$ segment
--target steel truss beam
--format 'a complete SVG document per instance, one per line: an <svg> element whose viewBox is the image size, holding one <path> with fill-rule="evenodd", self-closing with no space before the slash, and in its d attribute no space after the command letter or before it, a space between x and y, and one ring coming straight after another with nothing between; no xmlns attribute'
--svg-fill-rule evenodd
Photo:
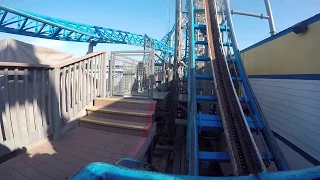
<svg viewBox="0 0 320 180"><path fill-rule="evenodd" d="M134 45L139 46L144 46L144 35L141 35L124 31L118 30L102 27L84 24L60 19L38 14L15 9L2 5L0 5L0 32L22 35L55 40L59 40L77 42L111 43L122 44ZM169 46L165 38L161 41L151 38L153 42L155 50L171 54L173 54L173 47Z"/></svg>

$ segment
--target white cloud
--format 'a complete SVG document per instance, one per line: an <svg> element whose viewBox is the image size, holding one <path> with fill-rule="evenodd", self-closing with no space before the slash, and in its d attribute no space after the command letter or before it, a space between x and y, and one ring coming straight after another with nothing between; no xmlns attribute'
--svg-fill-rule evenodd
<svg viewBox="0 0 320 180"><path fill-rule="evenodd" d="M42 39L36 38L32 38L30 42L28 42L28 43L39 46L53 49L62 51L66 51L67 42L63 41L54 40Z"/></svg>

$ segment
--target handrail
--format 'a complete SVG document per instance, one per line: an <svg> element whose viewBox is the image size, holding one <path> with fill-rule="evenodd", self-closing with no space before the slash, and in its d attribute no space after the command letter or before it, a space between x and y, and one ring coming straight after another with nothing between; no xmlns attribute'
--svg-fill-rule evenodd
<svg viewBox="0 0 320 180"><path fill-rule="evenodd" d="M41 64L32 64L17 62L0 62L0 74L2 77L2 90L4 95L0 100L0 109L6 114L6 118L3 122L5 131L0 128L0 143L4 140L10 149L8 152L0 152L0 157L8 153L12 150L29 145L32 141L29 141L31 137L35 140L39 140L52 135L54 140L58 140L60 138L73 127L72 119L97 97L105 97L107 93L106 88L107 79L106 75L107 61L106 51L100 51L80 57L71 59L51 65ZM4 132L6 139L1 138ZM11 101L14 102L14 106L10 106ZM19 111L23 109L23 114ZM20 95L22 92L23 100ZM29 111L32 106L33 110ZM31 122L30 118L33 118Z"/></svg>
<svg viewBox="0 0 320 180"><path fill-rule="evenodd" d="M76 63L89 58L96 56L96 55L105 53L108 51L103 50L102 51L98 51L93 53L88 54L84 56L79 57L68 60L54 65L38 64L33 64L17 62L0 62L0 67L19 67L36 68L47 68L45 69L54 68L59 68L72 64Z"/></svg>
<svg viewBox="0 0 320 180"><path fill-rule="evenodd" d="M50 65L42 64L31 64L27 63L13 62L0 62L0 67L23 67L38 68L54 68Z"/></svg>
<svg viewBox="0 0 320 180"><path fill-rule="evenodd" d="M66 61L62 62L52 66L52 67L56 68L60 68L68 65L76 63L89 58L96 56L96 55L105 53L108 51L103 50L101 51L99 51L88 54L87 55L76 58Z"/></svg>
<svg viewBox="0 0 320 180"><path fill-rule="evenodd" d="M155 51L153 50L129 50L127 51L113 51L111 52L115 54L122 53L119 55L123 54L121 55L132 54L138 54L139 56L139 53L152 53Z"/></svg>

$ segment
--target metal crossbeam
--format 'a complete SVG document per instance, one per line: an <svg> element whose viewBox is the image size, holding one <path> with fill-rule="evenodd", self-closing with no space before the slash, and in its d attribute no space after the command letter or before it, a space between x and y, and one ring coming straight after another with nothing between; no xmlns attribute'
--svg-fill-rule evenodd
<svg viewBox="0 0 320 180"><path fill-rule="evenodd" d="M200 151L199 154L199 159L204 161L221 162L230 162L230 156L228 152L210 152ZM272 154L270 153L264 154L266 153L260 153L263 160L266 161L272 160L273 158Z"/></svg>
<svg viewBox="0 0 320 180"><path fill-rule="evenodd" d="M174 43L173 39L175 28L175 23L174 26L172 28L161 40L163 43L170 43L170 42Z"/></svg>

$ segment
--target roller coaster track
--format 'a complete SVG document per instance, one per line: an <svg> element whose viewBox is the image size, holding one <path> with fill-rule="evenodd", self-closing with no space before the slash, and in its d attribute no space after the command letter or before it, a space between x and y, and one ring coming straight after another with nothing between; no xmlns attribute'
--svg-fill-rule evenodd
<svg viewBox="0 0 320 180"><path fill-rule="evenodd" d="M48 39L57 40L76 42L89 42L94 44L101 43L112 43L133 45L140 46L144 46L145 36L129 32L96 26L79 23L61 19L51 17L30 12L20 10L12 8L2 5L0 5L0 32L29 36ZM158 40L151 38L153 44L156 51L159 51L165 54L173 54L173 47L169 46L167 41L169 41L173 31L172 29L162 40Z"/></svg>
<svg viewBox="0 0 320 180"><path fill-rule="evenodd" d="M270 129L256 100L247 77L239 54L230 12L230 5L228 0L223 1L213 0L209 0L199 1L189 0L187 5L189 14L188 21L188 70L188 106L187 129L187 141L188 175L199 175L199 162L204 162L201 167L207 162L214 163L231 162L233 175L238 176L250 174L257 174L264 171L271 161L274 161L278 170L287 170L287 166L280 149L278 147ZM220 145L211 149L215 151L209 151L199 150L199 146L198 139L204 138L203 133L199 135L202 131L211 133L206 133L211 138L216 138L217 134L223 133L227 149ZM209 88L209 91L197 91L196 83L206 83L205 88ZM212 103L212 108L210 111L202 110L202 105L207 105L204 103ZM260 143L258 148L251 132L252 131L256 132L255 138L258 138ZM212 72L203 70L202 66L206 66L211 64ZM207 50L208 54L202 50ZM223 140L218 141L223 144Z"/></svg>
<svg viewBox="0 0 320 180"><path fill-rule="evenodd" d="M206 0L205 10L207 26L207 31L209 51L212 65L215 85L217 93L217 97L220 110L220 114L229 153L231 162L233 166L233 171L234 175L256 174L267 169L263 162L257 147L254 141L247 123L235 90L232 82L232 78L229 71L228 66L223 53L222 50L216 14L216 9L214 1Z"/></svg>

